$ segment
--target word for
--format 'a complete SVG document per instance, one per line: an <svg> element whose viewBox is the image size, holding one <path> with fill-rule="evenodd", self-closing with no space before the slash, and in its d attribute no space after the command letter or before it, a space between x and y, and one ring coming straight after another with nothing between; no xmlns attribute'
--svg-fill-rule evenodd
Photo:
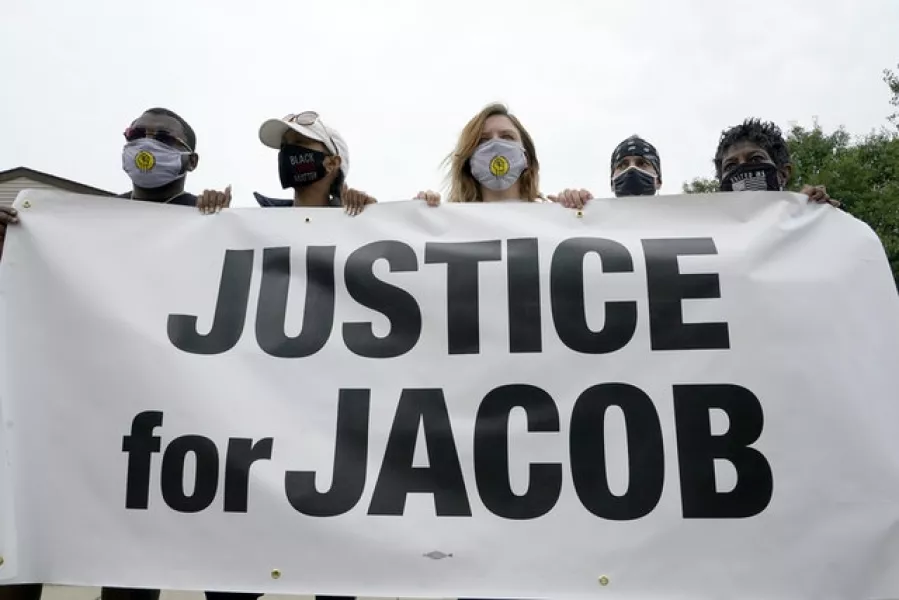
<svg viewBox="0 0 899 600"><path fill-rule="evenodd" d="M773 494L773 473L767 458L752 446L762 433L764 419L760 400L746 388L729 384L673 385L674 418L683 518L746 518L759 514L768 506ZM621 521L638 519L651 513L662 498L666 465L661 422L651 398L637 387L624 383L602 383L586 389L575 402L570 416L568 466L576 494L584 508L598 518ZM471 517L471 502L442 388L402 390L367 511L369 515L402 516L409 494L432 494L437 517ZM500 518L521 520L538 518L550 512L559 500L563 481L563 464L550 462L529 464L528 489L520 495L511 490L509 462L509 416L514 408L526 411L528 432L560 432L560 416L557 404L545 390L532 385L512 384L494 388L481 401L474 424L473 467L476 491L485 507ZM153 433L163 422L163 412L149 411L136 414L122 447L127 456L126 509L148 509L153 454L162 453L160 484L163 501L173 510L192 514L207 509L219 494L221 453L213 440L198 434L176 437L162 449L161 438ZM330 489L318 490L315 471L287 471L284 478L285 497L296 511L312 517L331 517L352 511L361 500L368 476L370 389L340 389L338 396L334 462ZM274 438L230 438L225 451L223 506L225 512L247 512L251 466L272 457ZM628 488L623 494L615 495L608 484L604 424L609 407L618 407L624 415L628 453ZM718 492L714 461L729 461L737 473L737 483L730 491ZM730 425L725 434L713 435L710 414L714 409L725 412ZM429 462L427 467L412 466L418 432L422 431ZM187 455L196 455L195 481L188 494L183 483Z"/></svg>
<svg viewBox="0 0 899 600"><path fill-rule="evenodd" d="M559 338L570 350L590 354L613 353L628 344L634 335L639 317L636 299L604 302L604 326L596 332L587 323L584 290L584 257L593 252L601 258L603 273L633 273L633 258L627 248L616 240L594 237L578 237L562 241L553 251L549 276L552 320ZM284 333L291 279L291 247L264 248L255 329L256 341L263 352L278 358L298 358L312 355L323 349L335 326L335 246L310 246L305 248L306 269L304 317L301 332L293 337ZM648 288L649 324L652 350L729 349L728 325L724 322L684 323L681 302L686 299L720 298L719 278L716 273L682 274L678 268L678 256L717 254L713 238L642 239ZM371 322L343 322L342 334L347 350L366 358L393 358L413 350L422 333L422 312L417 300L408 291L375 277L372 266L383 259L391 272L416 272L421 264L414 248L400 241L377 241L351 252L344 265L346 289L355 302L384 315L391 325L387 336L376 336ZM503 259L503 240L452 243L430 242L424 248L424 265L445 265L448 354L479 354L479 264ZM170 314L166 331L172 344L184 352L206 355L222 354L233 348L242 336L247 317L255 250L226 250L211 330L205 334L198 331L196 315ZM505 240L508 298L509 352L514 353L538 353L542 351L541 280L537 238Z"/></svg>

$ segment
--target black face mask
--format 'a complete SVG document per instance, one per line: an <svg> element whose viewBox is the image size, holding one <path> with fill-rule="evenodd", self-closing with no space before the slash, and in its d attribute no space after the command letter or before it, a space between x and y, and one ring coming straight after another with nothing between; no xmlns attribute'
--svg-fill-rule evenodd
<svg viewBox="0 0 899 600"><path fill-rule="evenodd" d="M746 163L736 167L723 177L720 183L720 191L724 192L757 191L781 191L782 187L778 178L777 168L773 164L761 163L752 164Z"/></svg>
<svg viewBox="0 0 899 600"><path fill-rule="evenodd" d="M327 170L324 164L327 157L325 153L294 145L284 145L279 152L279 172L282 188L286 189L303 187L327 177Z"/></svg>
<svg viewBox="0 0 899 600"><path fill-rule="evenodd" d="M631 167L621 173L612 180L612 186L616 197L629 196L655 195L656 191L656 178L652 174L635 167Z"/></svg>

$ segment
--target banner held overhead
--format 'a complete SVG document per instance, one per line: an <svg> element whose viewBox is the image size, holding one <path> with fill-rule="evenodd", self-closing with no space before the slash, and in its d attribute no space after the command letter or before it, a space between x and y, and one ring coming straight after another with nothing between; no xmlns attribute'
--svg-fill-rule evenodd
<svg viewBox="0 0 899 600"><path fill-rule="evenodd" d="M899 300L882 247L868 227L846 214L790 193L745 193L595 200L580 214L557 205L517 203L428 207L421 202L380 203L352 219L341 211L232 209L207 217L193 209L27 190L17 200L22 226L9 229L0 275L2 444L8 458L0 498L2 552L16 568L0 567L6 581L390 597L607 598L883 598L899 596L899 370Z"/></svg>

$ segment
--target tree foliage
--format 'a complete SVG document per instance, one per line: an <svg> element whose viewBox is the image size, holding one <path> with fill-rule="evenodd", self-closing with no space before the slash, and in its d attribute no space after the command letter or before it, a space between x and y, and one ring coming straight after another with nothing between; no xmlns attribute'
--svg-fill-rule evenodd
<svg viewBox="0 0 899 600"><path fill-rule="evenodd" d="M815 122L810 129L795 124L789 131L787 139L793 164L793 174L788 188L797 192L805 185L825 185L829 195L840 201L848 212L869 224L878 235L883 243L896 280L899 286L899 76L891 70L885 70L884 79L892 95L890 102L896 111L887 118L896 130L885 128L855 138L843 128L827 133ZM683 185L684 193L704 193L717 189L717 182L711 178L699 178Z"/></svg>
<svg viewBox="0 0 899 600"><path fill-rule="evenodd" d="M691 194L698 193L713 193L719 191L719 184L716 178L694 178L691 182L682 184L683 193Z"/></svg>
<svg viewBox="0 0 899 600"><path fill-rule="evenodd" d="M848 212L869 224L879 236L883 243L895 277L899 284L899 133L884 129L854 139L842 129L827 134L816 124L810 130L795 125L790 132L788 141L794 166L794 174L789 188L798 190L804 185L825 185L831 197L841 201Z"/></svg>
<svg viewBox="0 0 899 600"><path fill-rule="evenodd" d="M894 110L892 114L888 116L888 120L899 129L899 75L889 69L885 69L883 80L888 86L892 95L890 103ZM899 70L899 65L897 65L897 70Z"/></svg>

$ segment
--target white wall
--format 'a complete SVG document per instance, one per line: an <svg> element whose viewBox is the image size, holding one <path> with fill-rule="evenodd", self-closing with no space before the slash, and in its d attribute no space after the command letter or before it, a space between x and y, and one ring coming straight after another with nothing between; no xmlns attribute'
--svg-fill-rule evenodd
<svg viewBox="0 0 899 600"><path fill-rule="evenodd" d="M11 205L20 191L27 188L47 190L53 190L58 189L53 186L24 177L20 177L4 182L0 182L0 206L7 206Z"/></svg>

